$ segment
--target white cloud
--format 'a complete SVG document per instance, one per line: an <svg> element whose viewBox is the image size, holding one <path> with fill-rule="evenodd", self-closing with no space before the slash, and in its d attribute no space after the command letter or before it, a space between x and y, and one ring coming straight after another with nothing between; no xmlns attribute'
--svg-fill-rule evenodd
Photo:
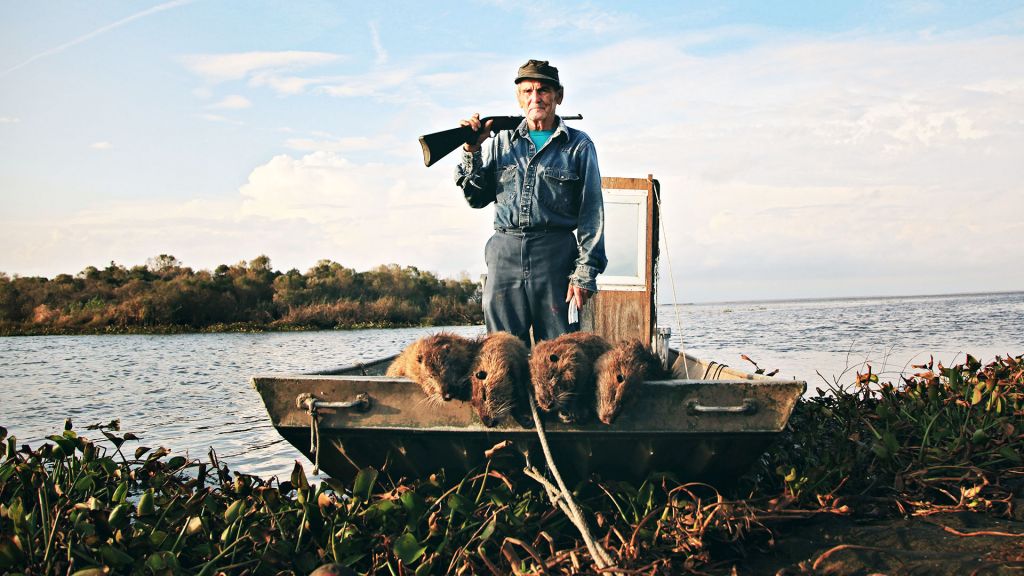
<svg viewBox="0 0 1024 576"><path fill-rule="evenodd" d="M245 124L243 122L229 118L225 116L219 114L209 113L198 114L198 117L210 122L231 124L240 126Z"/></svg>
<svg viewBox="0 0 1024 576"><path fill-rule="evenodd" d="M316 152L316 151L337 152L362 151L373 150L382 148L384 144L367 137L339 137L341 138L320 139L320 140L308 138L291 138L286 141L286 146L291 149L299 151Z"/></svg>
<svg viewBox="0 0 1024 576"><path fill-rule="evenodd" d="M321 84L328 80L316 77L305 77L290 75L284 75L272 72L268 73L263 72L253 75L248 84L254 87L268 87L280 95L294 95L304 93L308 87Z"/></svg>
<svg viewBox="0 0 1024 576"><path fill-rule="evenodd" d="M602 34L621 29L634 22L635 18L625 13L601 9L585 4L568 3L549 0L514 1L510 0L492 0L490 3L506 11L521 13L527 23L526 28L547 32L561 29L565 29L594 34Z"/></svg>
<svg viewBox="0 0 1024 576"><path fill-rule="evenodd" d="M375 53L376 54L375 63L379 65L387 64L388 58L388 53L381 43L378 26L377 22L370 22L369 26L371 34L372 45Z"/></svg>
<svg viewBox="0 0 1024 576"><path fill-rule="evenodd" d="M401 91L402 87L407 88L411 85L415 85L417 78L417 70L411 68L397 69L391 69L377 70L363 75L335 78L319 87L317 91L334 97L357 97L378 95L386 93L392 90Z"/></svg>
<svg viewBox="0 0 1024 576"><path fill-rule="evenodd" d="M16 117L0 116L0 124L12 124L19 123L20 119Z"/></svg>
<svg viewBox="0 0 1024 576"><path fill-rule="evenodd" d="M89 144L89 148L96 150L107 150L112 148L112 144L107 141L100 141Z"/></svg>
<svg viewBox="0 0 1024 576"><path fill-rule="evenodd" d="M243 201L241 213L245 218L287 223L304 223L331 247L330 254L344 254L346 261L365 267L388 262L398 262L451 273L461 270L480 269L481 257L475 252L452 249L457 246L484 246L480 234L489 228L490 212L477 212L468 207L447 172L424 172L423 166L376 163L356 163L335 152L319 151L297 158L282 154L255 169L240 191Z"/></svg>
<svg viewBox="0 0 1024 576"><path fill-rule="evenodd" d="M280 51L274 52L261 51L240 53L191 55L183 57L182 61L188 69L210 83L218 83L248 79L249 85L269 87L281 94L294 94L302 92L307 86L324 82L319 79L297 77L294 72L308 68L322 66L340 61L344 58L338 54L308 51Z"/></svg>
<svg viewBox="0 0 1024 576"><path fill-rule="evenodd" d="M243 96L235 94L226 96L216 103L209 105L209 108L214 109L223 109L232 110L245 109L251 107L251 101Z"/></svg>
<svg viewBox="0 0 1024 576"><path fill-rule="evenodd" d="M279 52L252 52L208 55L192 55L184 57L185 64L191 71L212 82L219 82L231 80L238 80L262 71L273 70L294 70L326 64L338 60L340 55L321 52L295 51L281 51Z"/></svg>

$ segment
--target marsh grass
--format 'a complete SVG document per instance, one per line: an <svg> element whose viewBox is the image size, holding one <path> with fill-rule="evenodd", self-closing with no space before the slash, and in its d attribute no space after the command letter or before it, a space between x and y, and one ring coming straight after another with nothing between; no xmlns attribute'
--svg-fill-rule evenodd
<svg viewBox="0 0 1024 576"><path fill-rule="evenodd" d="M348 486L332 480L311 484L298 463L287 480L263 479L231 471L212 450L204 461L174 455L165 448L150 449L115 422L88 427L95 441L77 433L70 424L38 448L21 445L0 428L0 572L35 574L306 574L324 563L338 563L362 574L568 574L594 572L593 564L573 525L529 478L506 476L487 467L455 480L438 473L424 478L395 480L368 467ZM594 533L625 573L666 574L722 571L754 551L771 547L775 533L795 520L824 515L863 516L925 515L947 511L978 511L1006 517L1020 516L1024 470L1021 465L1024 364L1021 356L999 359L984 367L973 358L951 369L926 363L901 382L880 384L869 370L850 388L834 387L800 402L786 432L734 492L725 494L706 484L683 483L668 475L653 475L640 485L592 479L575 486L575 495Z"/></svg>

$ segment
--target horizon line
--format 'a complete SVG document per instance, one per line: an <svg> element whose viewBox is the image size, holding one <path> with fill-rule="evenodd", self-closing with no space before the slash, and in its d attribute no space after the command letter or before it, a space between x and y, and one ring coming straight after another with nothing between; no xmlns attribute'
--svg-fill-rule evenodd
<svg viewBox="0 0 1024 576"><path fill-rule="evenodd" d="M1024 294L1024 290L1000 290L996 291L984 291L914 294L880 295L846 296L824 296L790 297L771 298L744 300L728 300L714 301L658 302L657 306L667 306L680 305L684 306L738 304L778 303L805 302L817 302L851 300L872 300L895 299L928 298L956 297L967 296L984 296L1003 295Z"/></svg>

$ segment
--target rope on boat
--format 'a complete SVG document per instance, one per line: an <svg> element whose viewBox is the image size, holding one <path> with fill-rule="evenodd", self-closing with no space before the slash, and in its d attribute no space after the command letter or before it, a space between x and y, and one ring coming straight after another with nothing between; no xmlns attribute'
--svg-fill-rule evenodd
<svg viewBox="0 0 1024 576"><path fill-rule="evenodd" d="M659 217L659 229L663 240L663 244L660 250L664 250L669 271L670 285L672 290L673 300L672 306L676 328L678 330L680 341L680 348L679 352L683 357L683 365L685 378L689 380L688 365L686 359L684 338L679 311L679 301L677 293L668 245L668 241L666 228L661 222L662 208L660 190L660 182L654 178L652 183L655 200L658 209Z"/></svg>
<svg viewBox="0 0 1024 576"><path fill-rule="evenodd" d="M311 441L310 450L314 457L313 475L319 474L320 437L318 408L349 409L354 409L358 411L367 411L371 405L370 397L364 393L359 393L354 401L331 402L319 400L310 394L301 394L296 399L296 405L300 408L305 408L310 417L310 437Z"/></svg>
<svg viewBox="0 0 1024 576"><path fill-rule="evenodd" d="M312 474L316 476L319 472L319 457L320 453L319 428L319 419L315 400L310 400L308 411L310 415L311 431L310 430L311 442L310 451L314 454L314 458Z"/></svg>
<svg viewBox="0 0 1024 576"><path fill-rule="evenodd" d="M615 562L601 545L592 536L582 513L561 477L553 459L532 393L527 393L528 398L535 426L546 461L548 467L558 485L557 489L553 486L535 469L528 465L524 470L527 475L541 483L547 492L552 504L560 508L578 529L594 562L599 570L615 567Z"/></svg>

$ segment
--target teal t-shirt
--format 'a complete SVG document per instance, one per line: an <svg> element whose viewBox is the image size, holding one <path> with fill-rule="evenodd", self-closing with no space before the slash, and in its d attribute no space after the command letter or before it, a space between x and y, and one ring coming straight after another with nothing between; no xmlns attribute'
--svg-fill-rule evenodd
<svg viewBox="0 0 1024 576"><path fill-rule="evenodd" d="M555 130L530 130L529 133L530 137L534 144L537 151L539 151L549 139Z"/></svg>

